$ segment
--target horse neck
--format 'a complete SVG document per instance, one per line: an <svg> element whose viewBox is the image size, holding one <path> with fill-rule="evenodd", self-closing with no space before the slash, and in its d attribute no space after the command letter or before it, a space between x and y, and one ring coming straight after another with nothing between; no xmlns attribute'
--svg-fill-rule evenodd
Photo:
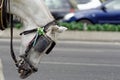
<svg viewBox="0 0 120 80"><path fill-rule="evenodd" d="M43 0L11 0L11 13L16 15L20 17L21 19L22 20L23 20L24 25L24 29L26 30L42 26L46 24L54 19L50 13Z"/></svg>

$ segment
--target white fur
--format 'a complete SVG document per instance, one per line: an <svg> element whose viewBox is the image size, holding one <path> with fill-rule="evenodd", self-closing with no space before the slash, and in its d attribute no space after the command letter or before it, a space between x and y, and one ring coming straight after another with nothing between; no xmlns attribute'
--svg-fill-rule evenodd
<svg viewBox="0 0 120 80"><path fill-rule="evenodd" d="M49 10L44 3L44 1L42 0L10 0L10 11L11 9L10 13L14 14L20 17L22 20L24 24L24 26L23 30L28 30L39 27L43 26L50 22L54 20L54 19ZM32 39L34 37L35 33L33 33L26 35L22 35L21 40L22 41L21 45L20 56L22 53L23 55L28 44ZM34 52L33 49L30 53L31 55L29 56L30 60L33 64L33 65L37 66L40 61L41 55L40 53ZM53 37L51 33L60 32L62 32L66 30L66 28L64 27L60 27L56 25L51 26L48 30L47 35L51 37L54 41L54 35Z"/></svg>

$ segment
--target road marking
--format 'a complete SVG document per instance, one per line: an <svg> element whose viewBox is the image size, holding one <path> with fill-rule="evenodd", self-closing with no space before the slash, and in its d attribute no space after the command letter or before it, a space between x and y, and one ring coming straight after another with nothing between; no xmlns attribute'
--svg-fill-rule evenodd
<svg viewBox="0 0 120 80"><path fill-rule="evenodd" d="M78 52L76 51L82 52L80 51L85 52L106 52L104 51L109 52L120 52L120 50L116 49L118 50L108 49L92 49L88 48L90 49L86 48L88 49L82 48L77 48L79 49L75 48L54 48L53 51L60 51L73 52Z"/></svg>
<svg viewBox="0 0 120 80"><path fill-rule="evenodd" d="M107 45L120 45L120 42L102 42L98 41L100 42L94 41L71 41L67 40L69 41L58 41L58 43L62 43L71 44L93 44L104 45L102 44Z"/></svg>
<svg viewBox="0 0 120 80"><path fill-rule="evenodd" d="M4 80L3 69L2 62L0 58L0 80Z"/></svg>
<svg viewBox="0 0 120 80"><path fill-rule="evenodd" d="M118 64L103 64L91 63L77 63L65 62L51 62L43 61L40 63L45 64L52 64L65 65L70 65L83 66L95 66L108 67L120 67L120 65Z"/></svg>
<svg viewBox="0 0 120 80"><path fill-rule="evenodd" d="M67 41L63 40L65 41L59 40L58 39L57 43L61 43L72 44L93 44L104 45L102 44L109 45L120 45L120 42L102 42L98 41L100 42L94 41L73 41L65 40ZM4 41L5 42L9 42L11 40L7 39L0 39L0 42ZM12 41L16 42L20 42L22 40L20 39L15 39Z"/></svg>

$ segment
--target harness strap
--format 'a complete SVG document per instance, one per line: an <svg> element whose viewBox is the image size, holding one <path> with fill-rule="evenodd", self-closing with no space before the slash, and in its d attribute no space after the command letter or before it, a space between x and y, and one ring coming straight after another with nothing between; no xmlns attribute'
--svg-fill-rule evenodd
<svg viewBox="0 0 120 80"><path fill-rule="evenodd" d="M34 67L31 63L26 56L27 55L21 55L20 57L24 59L24 61L26 61L27 65L28 63L33 72L37 72L37 68ZM23 69L24 70L23 66L24 67L25 66L20 65L22 66L19 66L19 70ZM26 65L26 67L27 67L27 66Z"/></svg>
<svg viewBox="0 0 120 80"><path fill-rule="evenodd" d="M11 56L13 60L15 63L16 67L18 67L18 62L16 58L16 56L14 52L13 45L13 15L11 15L11 19L10 22L11 20L11 25L10 29L11 37L10 44Z"/></svg>
<svg viewBox="0 0 120 80"><path fill-rule="evenodd" d="M11 56L17 68L18 67L18 62L16 58L16 55L15 56L14 49L13 49L13 15L9 14L9 22L10 22L10 35L11 35L11 38L10 38L10 50L11 50ZM8 7L9 7L8 11L9 10L10 13L10 0L8 0ZM7 1L7 0L6 0ZM6 2L7 3L7 2Z"/></svg>
<svg viewBox="0 0 120 80"><path fill-rule="evenodd" d="M49 26L53 25L57 25L57 24L56 20L54 20L50 22L44 26L43 25L44 31L46 34L46 30L50 27ZM23 32L19 34L22 35L22 34L26 35L30 33L36 32L37 30L37 28L33 29L30 30L24 31Z"/></svg>

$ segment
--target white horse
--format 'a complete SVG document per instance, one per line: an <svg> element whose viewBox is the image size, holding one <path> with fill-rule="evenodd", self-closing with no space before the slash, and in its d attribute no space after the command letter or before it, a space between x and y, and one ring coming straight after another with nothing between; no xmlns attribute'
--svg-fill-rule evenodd
<svg viewBox="0 0 120 80"><path fill-rule="evenodd" d="M54 19L49 10L46 6L44 2L44 0L10 0L10 13L18 16L22 19L24 26L23 31L30 30L36 28L41 27L45 25L54 20ZM29 56L27 58L34 68L38 68L38 65L40 61L42 55L45 54L44 52L42 53L37 52L32 49L31 49L29 53L28 52ZM32 33L25 35L23 34L21 37L21 45L20 56L22 55L25 54L25 49L26 51L27 46L31 40L32 40L36 33ZM50 25L50 26L47 30L47 36L48 36L53 40L55 41L55 36L52 35L56 33L54 32L56 32L60 33L66 30L66 28L65 27L61 27L57 25ZM20 69L20 76L21 78L25 78L29 76L30 74L34 72L35 71L33 71L27 66L29 66L27 63L26 70L24 70ZM19 66L20 65L24 62L24 60L21 56L19 60L20 60Z"/></svg>

